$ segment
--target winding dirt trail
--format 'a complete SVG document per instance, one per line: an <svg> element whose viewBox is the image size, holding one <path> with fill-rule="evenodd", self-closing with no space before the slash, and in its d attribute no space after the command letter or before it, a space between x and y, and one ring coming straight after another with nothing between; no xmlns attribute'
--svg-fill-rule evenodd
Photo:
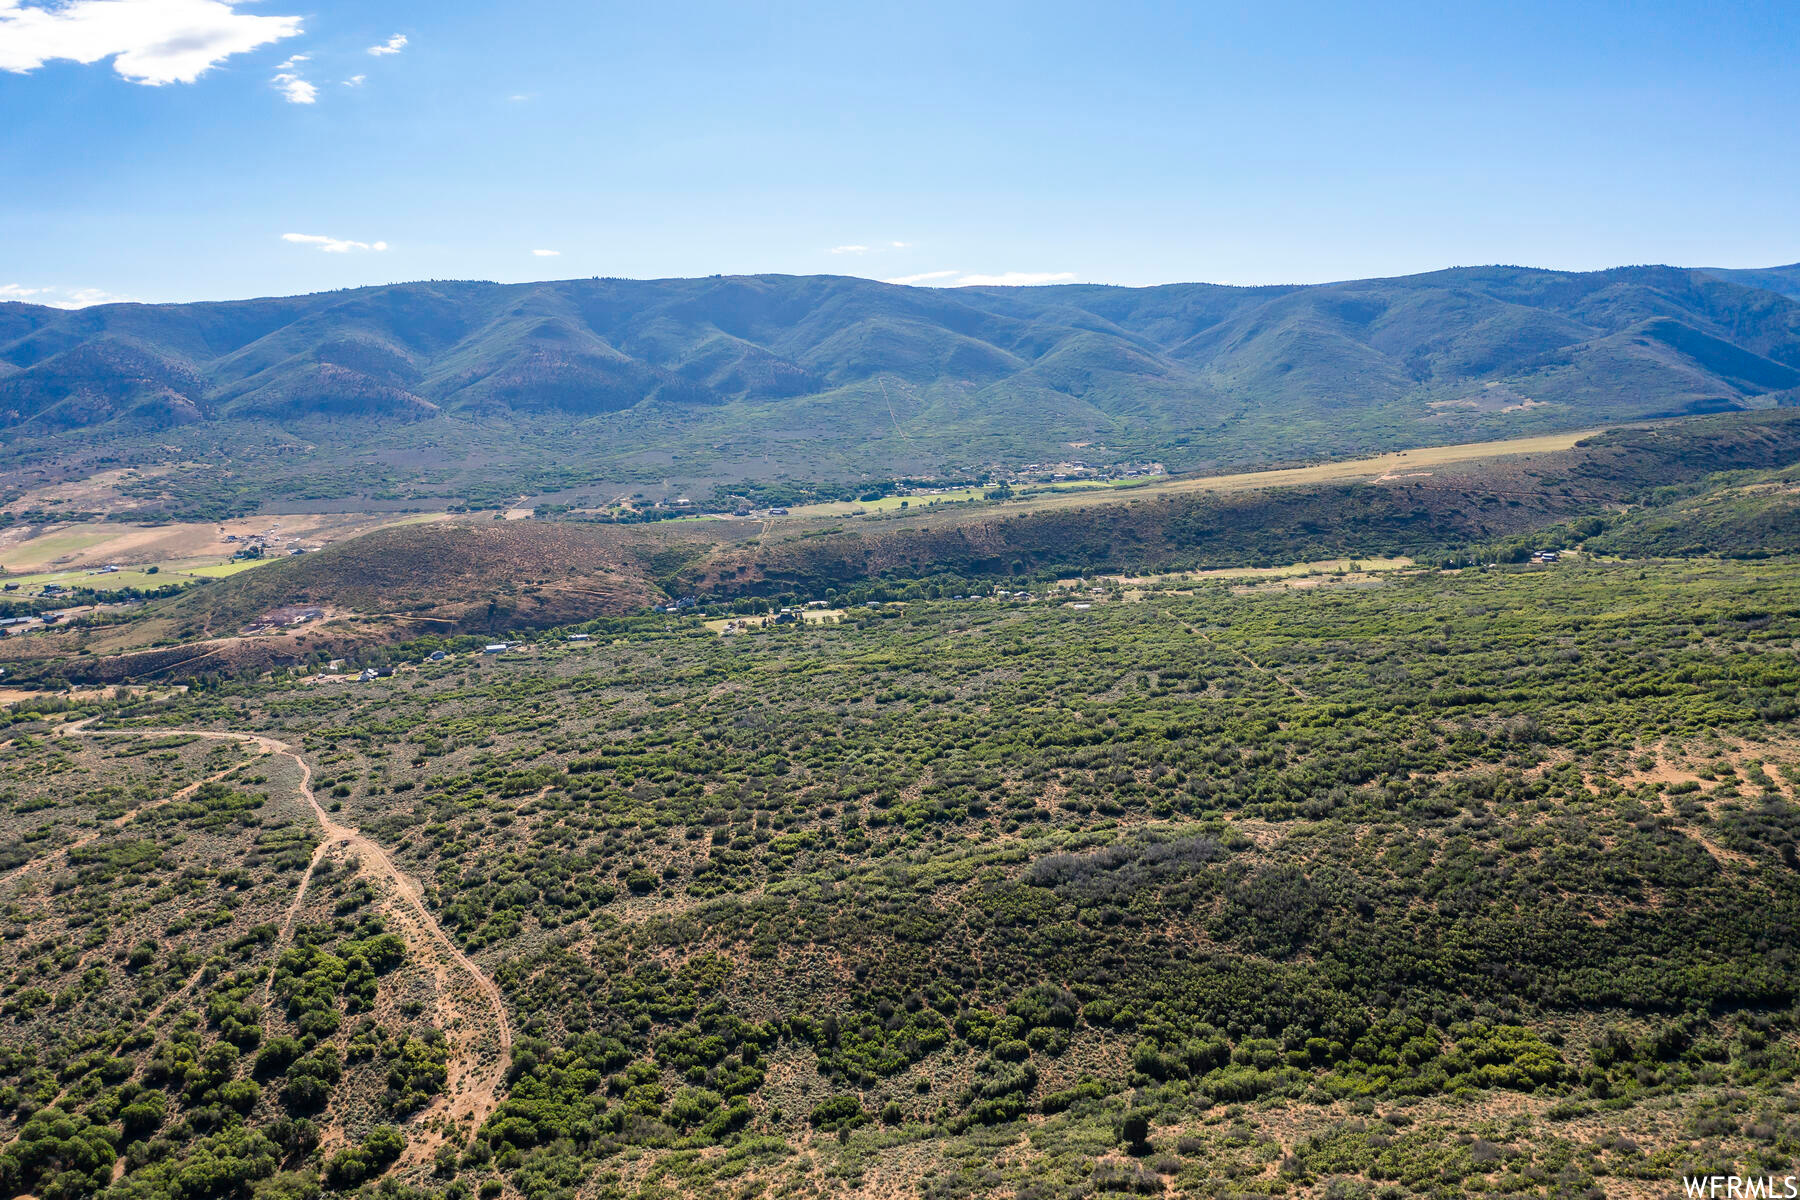
<svg viewBox="0 0 1800 1200"><path fill-rule="evenodd" d="M440 984L440 1013L455 1053L449 1068L445 1098L420 1113L415 1124L447 1114L452 1125L468 1121L470 1130L478 1129L495 1107L511 1061L513 1033L500 988L451 940L425 904L418 884L395 865L383 847L351 827L336 821L318 801L312 787L312 767L292 745L264 735L197 729L131 729L109 731L148 737L188 736L255 745L265 753L292 759L300 771L299 792L313 812L325 836L314 853L284 920L281 945L287 941L317 865L332 847L344 850L357 857L360 869L370 869L389 883L404 937L420 965L433 972ZM480 998L494 1027L500 1053L490 1061L482 1054L481 1040L471 1027L484 1022L463 1020L468 1014L457 1011L446 966L465 976ZM424 1161L443 1137L412 1138L403 1161ZM84 732L93 717L58 727L63 737ZM210 780L201 780L159 804L180 799ZM142 809L114 821L120 826ZM273 974L265 982L265 1003ZM97 833L61 852L92 840Z"/></svg>

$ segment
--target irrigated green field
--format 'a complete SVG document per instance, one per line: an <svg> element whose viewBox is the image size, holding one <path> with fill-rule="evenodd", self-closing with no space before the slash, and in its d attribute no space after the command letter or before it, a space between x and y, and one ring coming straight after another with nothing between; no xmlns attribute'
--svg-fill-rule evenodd
<svg viewBox="0 0 1800 1200"><path fill-rule="evenodd" d="M4 577L5 583L13 585L21 596L40 596L47 584L67 589L119 590L128 588L151 589L190 583L196 580L226 578L246 570L276 561L272 556L263 559L231 560L195 565L187 562L152 565L155 569L127 568L104 572L88 569L43 572Z"/></svg>

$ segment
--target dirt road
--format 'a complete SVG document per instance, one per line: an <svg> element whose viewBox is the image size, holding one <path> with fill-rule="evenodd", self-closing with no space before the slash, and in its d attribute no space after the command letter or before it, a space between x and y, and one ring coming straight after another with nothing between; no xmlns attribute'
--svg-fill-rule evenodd
<svg viewBox="0 0 1800 1200"><path fill-rule="evenodd" d="M470 1130L478 1129L495 1107L511 1061L513 1034L503 997L497 985L447 935L424 902L419 885L396 866L383 847L354 828L338 822L318 801L311 786L312 768L292 745L263 735L196 729L132 729L113 731L147 737L189 736L257 745L264 753L292 759L301 772L299 790L325 835L312 859L284 922L281 941L286 942L315 867L330 849L339 849L358 859L359 868L386 880L394 899L394 912L414 960L437 975L440 982L440 1015L453 1048L445 1100L424 1110L415 1123L446 1114L454 1125L467 1122ZM474 1030L487 1021L460 1009L443 967L449 965L472 985L494 1028L499 1053L489 1060ZM410 1139L407 1160L422 1161L442 1138ZM92 718L59 727L58 733L65 736L86 732ZM188 795L208 781L202 780L149 809ZM123 825L142 809L119 818L113 825ZM72 845L83 845L97 834Z"/></svg>

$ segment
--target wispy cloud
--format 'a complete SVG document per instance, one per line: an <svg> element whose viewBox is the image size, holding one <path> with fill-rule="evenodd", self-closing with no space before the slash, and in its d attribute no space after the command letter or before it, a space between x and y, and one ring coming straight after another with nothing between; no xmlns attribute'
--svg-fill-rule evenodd
<svg viewBox="0 0 1800 1200"><path fill-rule="evenodd" d="M26 5L22 0L0 0L0 69L23 74L57 59L87 64L110 59L116 72L127 80L148 86L191 82L226 58L302 33L300 16L255 15L238 11L234 0L73 0L67 3Z"/></svg>
<svg viewBox="0 0 1800 1200"><path fill-rule="evenodd" d="M285 233L280 236L283 241L299 245L314 246L327 253L342 253L368 251L379 252L388 250L388 244L384 241L377 241L372 243L331 237L323 235L314 235L295 233Z"/></svg>
<svg viewBox="0 0 1800 1200"><path fill-rule="evenodd" d="M952 269L942 269L881 280L886 283L903 286L914 286L944 280L939 286L950 287L989 286L1032 286L1075 281L1076 275L1071 272L1022 272L1016 271L990 274L968 273Z"/></svg>
<svg viewBox="0 0 1800 1200"><path fill-rule="evenodd" d="M270 81L289 103L309 105L316 102L318 88L312 83L296 73L289 71L278 71Z"/></svg>
<svg viewBox="0 0 1800 1200"><path fill-rule="evenodd" d="M0 301L19 301L59 308L72 309L105 303L137 302L133 298L112 293L96 288L28 287L14 283L0 285Z"/></svg>
<svg viewBox="0 0 1800 1200"><path fill-rule="evenodd" d="M533 249L530 253L534 256L542 258L561 256L560 250L550 249Z"/></svg>
<svg viewBox="0 0 1800 1200"><path fill-rule="evenodd" d="M67 289L61 298L48 301L53 306L63 308L79 308L108 303L135 303L140 302L132 297L113 293L97 288Z"/></svg>
<svg viewBox="0 0 1800 1200"><path fill-rule="evenodd" d="M318 88L297 72L300 65L311 60L309 55L295 54L276 66L271 82L290 103L311 105L316 102Z"/></svg>
<svg viewBox="0 0 1800 1200"><path fill-rule="evenodd" d="M385 56L398 54L408 45L408 38L403 34L396 34L386 42L380 45L369 47L367 53L374 56Z"/></svg>
<svg viewBox="0 0 1800 1200"><path fill-rule="evenodd" d="M1074 281L1077 276L1071 272L1029 272L1011 271L995 274L971 274L960 276L952 286L1034 286Z"/></svg>
<svg viewBox="0 0 1800 1200"><path fill-rule="evenodd" d="M956 269L926 272L882 280L884 283L903 286L913 286L931 281L949 278L960 274Z"/></svg>
<svg viewBox="0 0 1800 1200"><path fill-rule="evenodd" d="M359 87L366 81L366 75L362 74L358 74L342 81L343 86L350 87Z"/></svg>
<svg viewBox="0 0 1800 1200"><path fill-rule="evenodd" d="M860 255L872 253L879 254L894 250L903 250L911 248L914 243L898 240L887 240L876 244L847 244L831 247L827 252L834 255Z"/></svg>

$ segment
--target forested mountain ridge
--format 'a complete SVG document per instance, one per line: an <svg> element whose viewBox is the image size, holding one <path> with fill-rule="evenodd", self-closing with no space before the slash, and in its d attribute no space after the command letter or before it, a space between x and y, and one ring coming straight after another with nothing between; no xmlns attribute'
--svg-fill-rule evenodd
<svg viewBox="0 0 1800 1200"><path fill-rule="evenodd" d="M79 429L101 435L224 421L274 423L359 417L394 425L443 417L579 417L638 409L750 435L828 438L878 417L917 439L1031 427L1054 437L1130 432L1139 448L1225 436L1272 443L1287 424L1377 422L1392 441L1439 441L1441 429L1495 423L1560 425L1776 404L1800 384L1800 302L1776 289L1793 271L1727 272L1644 266L1586 273L1486 266L1325 285L1242 288L1208 284L922 289L847 277L748 276L657 280L589 279L519 285L428 281L293 297L172 305L111 304L73 311L0 303L0 440L41 439Z"/></svg>
<svg viewBox="0 0 1800 1200"><path fill-rule="evenodd" d="M1773 291L1792 297L1800 297L1800 263L1777 267L1756 269L1737 269L1715 268L1707 269L1704 273L1720 279Z"/></svg>

